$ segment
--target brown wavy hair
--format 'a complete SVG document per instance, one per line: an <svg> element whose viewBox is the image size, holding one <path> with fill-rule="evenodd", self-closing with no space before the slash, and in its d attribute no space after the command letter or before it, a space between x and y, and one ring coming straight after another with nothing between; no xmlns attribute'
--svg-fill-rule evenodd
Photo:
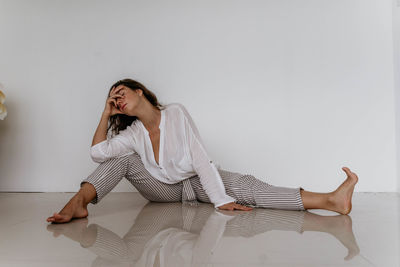
<svg viewBox="0 0 400 267"><path fill-rule="evenodd" d="M120 80L113 84L109 90L107 98L108 98L113 87L116 87L120 85L123 85L134 91L141 89L143 92L143 94L150 103L159 110L165 109L164 105L158 102L158 100L155 94L144 86L143 84L135 80L127 78L127 79ZM107 129L107 133L111 128L112 132L111 137L117 135L121 131L125 129L129 126L136 120L139 119L135 116L130 116L123 114L116 114L109 117L109 125Z"/></svg>

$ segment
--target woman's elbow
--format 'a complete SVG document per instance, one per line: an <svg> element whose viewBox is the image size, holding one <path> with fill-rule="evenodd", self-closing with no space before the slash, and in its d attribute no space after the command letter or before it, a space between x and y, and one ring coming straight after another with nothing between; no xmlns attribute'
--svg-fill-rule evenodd
<svg viewBox="0 0 400 267"><path fill-rule="evenodd" d="M104 157L105 156L101 154L96 151L94 151L92 150L90 154L92 161L96 162L97 163L101 163L105 161L107 159Z"/></svg>

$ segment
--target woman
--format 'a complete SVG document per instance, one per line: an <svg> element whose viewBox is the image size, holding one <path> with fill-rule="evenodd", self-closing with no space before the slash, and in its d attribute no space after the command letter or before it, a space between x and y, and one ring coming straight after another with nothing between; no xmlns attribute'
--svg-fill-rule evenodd
<svg viewBox="0 0 400 267"><path fill-rule="evenodd" d="M214 204L215 208L222 210L250 210L255 207L293 210L324 209L347 215L352 209L351 199L358 176L346 167L341 168L347 175L347 179L334 191L327 193L317 193L306 191L302 188L293 188L274 186L260 180L251 175L226 171L216 166L208 156L198 130L183 104L175 103L164 106L159 103L155 95L143 85L135 80L125 79L117 82L110 88L104 111L94 136L91 149L91 158L100 164L92 174L81 182L81 189L65 206L59 213L55 213L46 220L53 223L65 223L74 218L83 218L88 216L87 204L96 204L119 183L124 176L147 200L159 202L182 202L196 205L198 201ZM113 134L112 138L106 138L110 127Z"/></svg>

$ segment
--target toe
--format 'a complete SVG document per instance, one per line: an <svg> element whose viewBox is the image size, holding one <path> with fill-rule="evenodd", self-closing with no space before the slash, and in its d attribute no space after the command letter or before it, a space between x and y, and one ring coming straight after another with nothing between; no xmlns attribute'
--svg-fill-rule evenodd
<svg viewBox="0 0 400 267"><path fill-rule="evenodd" d="M54 214L54 218L58 219L63 217L63 215L56 213Z"/></svg>
<svg viewBox="0 0 400 267"><path fill-rule="evenodd" d="M62 214L55 214L54 218L54 222L58 223L62 223L66 222L70 220L70 217L68 215Z"/></svg>
<svg viewBox="0 0 400 267"><path fill-rule="evenodd" d="M349 177L351 174L351 172L349 168L347 167L343 167L342 169Z"/></svg>

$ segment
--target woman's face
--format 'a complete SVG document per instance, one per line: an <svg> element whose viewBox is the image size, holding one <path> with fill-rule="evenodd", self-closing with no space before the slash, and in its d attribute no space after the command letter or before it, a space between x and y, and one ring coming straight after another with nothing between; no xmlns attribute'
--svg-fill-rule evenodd
<svg viewBox="0 0 400 267"><path fill-rule="evenodd" d="M122 96L117 98L116 97L117 106L120 111L127 115L129 115L133 113L131 112L135 109L138 104L140 100L139 93L138 95L139 90L133 90L123 85L119 85L115 90L115 94L118 94Z"/></svg>

